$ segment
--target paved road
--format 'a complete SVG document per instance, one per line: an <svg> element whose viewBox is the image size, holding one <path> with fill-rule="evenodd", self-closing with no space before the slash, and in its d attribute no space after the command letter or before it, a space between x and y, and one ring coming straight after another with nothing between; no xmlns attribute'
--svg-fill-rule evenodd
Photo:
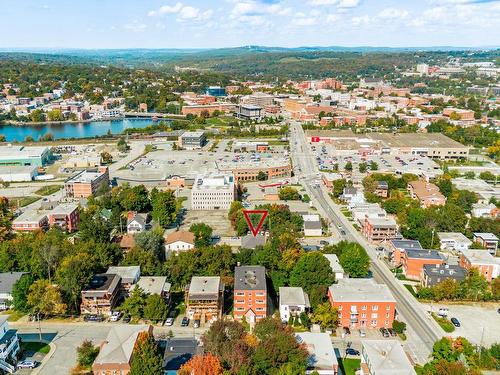
<svg viewBox="0 0 500 375"><path fill-rule="evenodd" d="M302 127L297 123L291 122L292 138L291 147L294 164L300 168L301 179L305 189L310 195L316 205L321 207L323 211L327 213L327 217L335 227L342 227L346 233L342 239L357 242L365 248L371 259L371 269L374 277L377 281L387 285L396 299L398 312L410 326L410 330L418 335L424 348L415 348L415 359L423 362L432 350L433 343L443 336L443 331L408 291L400 283L377 256L375 248L365 240L341 212L339 207L329 198L328 193L323 185L315 186L318 170L314 159L309 150L309 146Z"/></svg>

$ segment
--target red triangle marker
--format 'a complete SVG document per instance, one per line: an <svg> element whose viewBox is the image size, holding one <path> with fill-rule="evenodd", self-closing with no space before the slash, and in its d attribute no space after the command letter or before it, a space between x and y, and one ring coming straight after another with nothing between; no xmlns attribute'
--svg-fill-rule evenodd
<svg viewBox="0 0 500 375"><path fill-rule="evenodd" d="M256 237L263 225L266 218L268 214L268 210L243 210L243 213L249 227L254 237ZM256 227L255 228L251 220L250 215L254 215L252 214L262 215L260 220Z"/></svg>

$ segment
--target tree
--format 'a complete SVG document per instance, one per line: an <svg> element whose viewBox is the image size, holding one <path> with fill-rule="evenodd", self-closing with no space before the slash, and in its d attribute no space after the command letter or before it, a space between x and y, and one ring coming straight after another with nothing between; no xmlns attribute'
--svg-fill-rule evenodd
<svg viewBox="0 0 500 375"><path fill-rule="evenodd" d="M123 137L119 139L117 143L117 147L120 153L126 153L129 149L129 147L127 143Z"/></svg>
<svg viewBox="0 0 500 375"><path fill-rule="evenodd" d="M143 314L143 318L153 321L161 321L166 319L168 314L168 307L164 299L160 295L156 294L151 294L146 298L145 303Z"/></svg>
<svg viewBox="0 0 500 375"><path fill-rule="evenodd" d="M203 355L195 355L179 369L179 375L219 375L223 373L223 369L219 360L218 357L210 353L207 353Z"/></svg>
<svg viewBox="0 0 500 375"><path fill-rule="evenodd" d="M372 160L369 164L370 170L374 171L378 170L378 163Z"/></svg>
<svg viewBox="0 0 500 375"><path fill-rule="evenodd" d="M79 347L77 347L77 361L78 365L84 368L90 368L92 365L100 350L98 346L94 346L93 341L85 339Z"/></svg>
<svg viewBox="0 0 500 375"><path fill-rule="evenodd" d="M322 329L333 328L337 327L338 317L338 312L336 308L332 307L328 301L319 305L314 309L314 313L311 321L316 324L320 325Z"/></svg>
<svg viewBox="0 0 500 375"><path fill-rule="evenodd" d="M152 334L148 332L141 332L138 336L134 349L130 367L130 375L157 375L162 373L162 356Z"/></svg>
<svg viewBox="0 0 500 375"><path fill-rule="evenodd" d="M74 255L64 258L56 273L56 279L58 284L65 296L69 306L73 306L75 312L79 310L79 301L82 289L89 283L92 278L93 272L93 259L88 253L79 253Z"/></svg>
<svg viewBox="0 0 500 375"><path fill-rule="evenodd" d="M370 259L364 248L360 245L356 243L349 243L342 252L339 257L339 261L344 270L344 271L348 273L350 277L357 278L367 277L369 271Z"/></svg>
<svg viewBox="0 0 500 375"><path fill-rule="evenodd" d="M13 216L11 211L9 207L9 202L6 197L0 196L0 243L6 240L10 235Z"/></svg>
<svg viewBox="0 0 500 375"><path fill-rule="evenodd" d="M13 302L13 306L15 310L20 312L27 313L29 312L29 308L27 300L29 289L32 284L34 280L30 274L25 274L14 284L12 292Z"/></svg>
<svg viewBox="0 0 500 375"><path fill-rule="evenodd" d="M151 203L152 205L152 216L155 221L164 229L171 225L177 216L178 210L178 203L174 193L171 189L166 191L159 191L152 195Z"/></svg>
<svg viewBox="0 0 500 375"><path fill-rule="evenodd" d="M143 313L146 299L146 295L143 290L139 287L135 287L132 291L129 297L126 298L123 303L119 308L119 310L125 313L130 315L135 318L139 318L143 317Z"/></svg>
<svg viewBox="0 0 500 375"><path fill-rule="evenodd" d="M359 172L362 173L366 173L368 168L368 167L367 163L363 162L361 164L360 162L358 169L359 167Z"/></svg>
<svg viewBox="0 0 500 375"><path fill-rule="evenodd" d="M264 181L268 179L268 175L267 173L263 171L259 171L258 175L257 176L257 180L260 181Z"/></svg>
<svg viewBox="0 0 500 375"><path fill-rule="evenodd" d="M297 262L290 274L290 285L301 287L309 294L315 287L322 286L330 286L335 280L329 261L319 252L309 252L302 256Z"/></svg>
<svg viewBox="0 0 500 375"><path fill-rule="evenodd" d="M66 305L62 302L62 298L59 290L47 280L41 279L36 281L30 286L27 301L29 307L32 312L36 314L40 313L48 316L66 313Z"/></svg>
<svg viewBox="0 0 500 375"><path fill-rule="evenodd" d="M486 171L484 171L480 173L479 176L480 179L486 181L493 182L496 180L495 176L492 172Z"/></svg>
<svg viewBox="0 0 500 375"><path fill-rule="evenodd" d="M112 228L110 223L98 214L88 210L87 210L80 213L79 233L80 237L83 242L88 242L92 241L98 243L105 243L109 242L111 235Z"/></svg>
<svg viewBox="0 0 500 375"><path fill-rule="evenodd" d="M279 190L279 199L282 200L288 201L289 200L300 200L300 195L297 189L293 187L287 186L283 187Z"/></svg>
<svg viewBox="0 0 500 375"><path fill-rule="evenodd" d="M353 169L352 162L349 161L345 164L344 169L347 171L352 171Z"/></svg>
<svg viewBox="0 0 500 375"><path fill-rule="evenodd" d="M142 213L147 212L151 210L151 203L147 189L144 185L138 185L131 188L127 187L124 188L119 192L118 197L120 203L124 210L129 211L141 212Z"/></svg>
<svg viewBox="0 0 500 375"><path fill-rule="evenodd" d="M437 183L437 185L440 191L444 196L448 198L451 194L453 189L453 186L450 178L441 178Z"/></svg>
<svg viewBox="0 0 500 375"><path fill-rule="evenodd" d="M195 247L198 248L210 246L212 237L213 229L208 225L204 223L195 223L190 226L189 231L194 234L195 240Z"/></svg>
<svg viewBox="0 0 500 375"><path fill-rule="evenodd" d="M134 235L135 245L146 251L150 252L156 256L160 261L164 256L164 239L162 234L159 231L153 230L148 231L140 232Z"/></svg>
<svg viewBox="0 0 500 375"><path fill-rule="evenodd" d="M405 332L406 328L406 323L396 320L394 320L393 323L392 327L396 333L401 334L402 334Z"/></svg>
<svg viewBox="0 0 500 375"><path fill-rule="evenodd" d="M49 111L47 114L47 117L48 121L64 121L64 116L61 111L61 110L56 109L56 110Z"/></svg>
<svg viewBox="0 0 500 375"><path fill-rule="evenodd" d="M484 297L488 291L488 282L484 276L475 268L471 268L468 272L467 277L460 283L461 294L466 298L474 301L478 301Z"/></svg>
<svg viewBox="0 0 500 375"><path fill-rule="evenodd" d="M113 158L112 156L109 152L103 151L105 152L102 152L100 156L101 156L101 160L103 164L111 164L113 162Z"/></svg>
<svg viewBox="0 0 500 375"><path fill-rule="evenodd" d="M344 179L336 179L338 180L334 180L333 185L332 191L332 195L336 198L341 197L339 196L343 194L344 189L347 185L347 181Z"/></svg>

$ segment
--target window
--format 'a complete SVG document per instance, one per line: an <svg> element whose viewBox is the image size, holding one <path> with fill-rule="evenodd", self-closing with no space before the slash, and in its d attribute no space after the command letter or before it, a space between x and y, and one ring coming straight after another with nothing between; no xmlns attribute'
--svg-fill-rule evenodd
<svg viewBox="0 0 500 375"><path fill-rule="evenodd" d="M367 306L365 305L363 305L361 309L363 310L367 310Z"/></svg>
<svg viewBox="0 0 500 375"><path fill-rule="evenodd" d="M338 310L337 308L338 311L342 311L342 305L338 306Z"/></svg>
<svg viewBox="0 0 500 375"><path fill-rule="evenodd" d="M245 300L235 300L235 303L240 303L240 304L245 302L243 301Z"/></svg>
<svg viewBox="0 0 500 375"><path fill-rule="evenodd" d="M378 305L373 305L372 307L372 311L378 311Z"/></svg>
<svg viewBox="0 0 500 375"><path fill-rule="evenodd" d="M244 296L244 292L237 292L236 295L239 296Z"/></svg>
<svg viewBox="0 0 500 375"><path fill-rule="evenodd" d="M372 326L376 326L377 324L377 320L371 320L371 324Z"/></svg>
<svg viewBox="0 0 500 375"><path fill-rule="evenodd" d="M371 316L371 318L378 318L378 314L376 313L372 313Z"/></svg>
<svg viewBox="0 0 500 375"><path fill-rule="evenodd" d="M387 304L386 309L388 312L391 308L391 306L389 305L388 306Z"/></svg>
<svg viewBox="0 0 500 375"><path fill-rule="evenodd" d="M338 313L338 317L339 319L342 318L342 313Z"/></svg>

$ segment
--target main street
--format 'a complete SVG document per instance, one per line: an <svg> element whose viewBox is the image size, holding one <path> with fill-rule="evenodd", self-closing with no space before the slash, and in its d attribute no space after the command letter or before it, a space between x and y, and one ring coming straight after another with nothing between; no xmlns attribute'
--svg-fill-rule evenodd
<svg viewBox="0 0 500 375"><path fill-rule="evenodd" d="M295 167L295 171L307 192L313 200L313 202L325 212L334 229L341 228L345 236L339 233L342 239L358 243L365 248L371 259L371 271L376 281L387 285L396 299L398 313L409 326L409 333L417 335L423 348L416 344L411 349L416 360L425 362L427 355L431 353L433 344L443 335L443 331L433 319L410 293L394 276L383 262L378 257L375 249L354 227L341 212L339 207L330 198L326 189L322 183L318 186L315 182L318 178L318 170L313 156L310 151L306 137L300 124L292 121L290 126L291 132L290 142L292 159Z"/></svg>

